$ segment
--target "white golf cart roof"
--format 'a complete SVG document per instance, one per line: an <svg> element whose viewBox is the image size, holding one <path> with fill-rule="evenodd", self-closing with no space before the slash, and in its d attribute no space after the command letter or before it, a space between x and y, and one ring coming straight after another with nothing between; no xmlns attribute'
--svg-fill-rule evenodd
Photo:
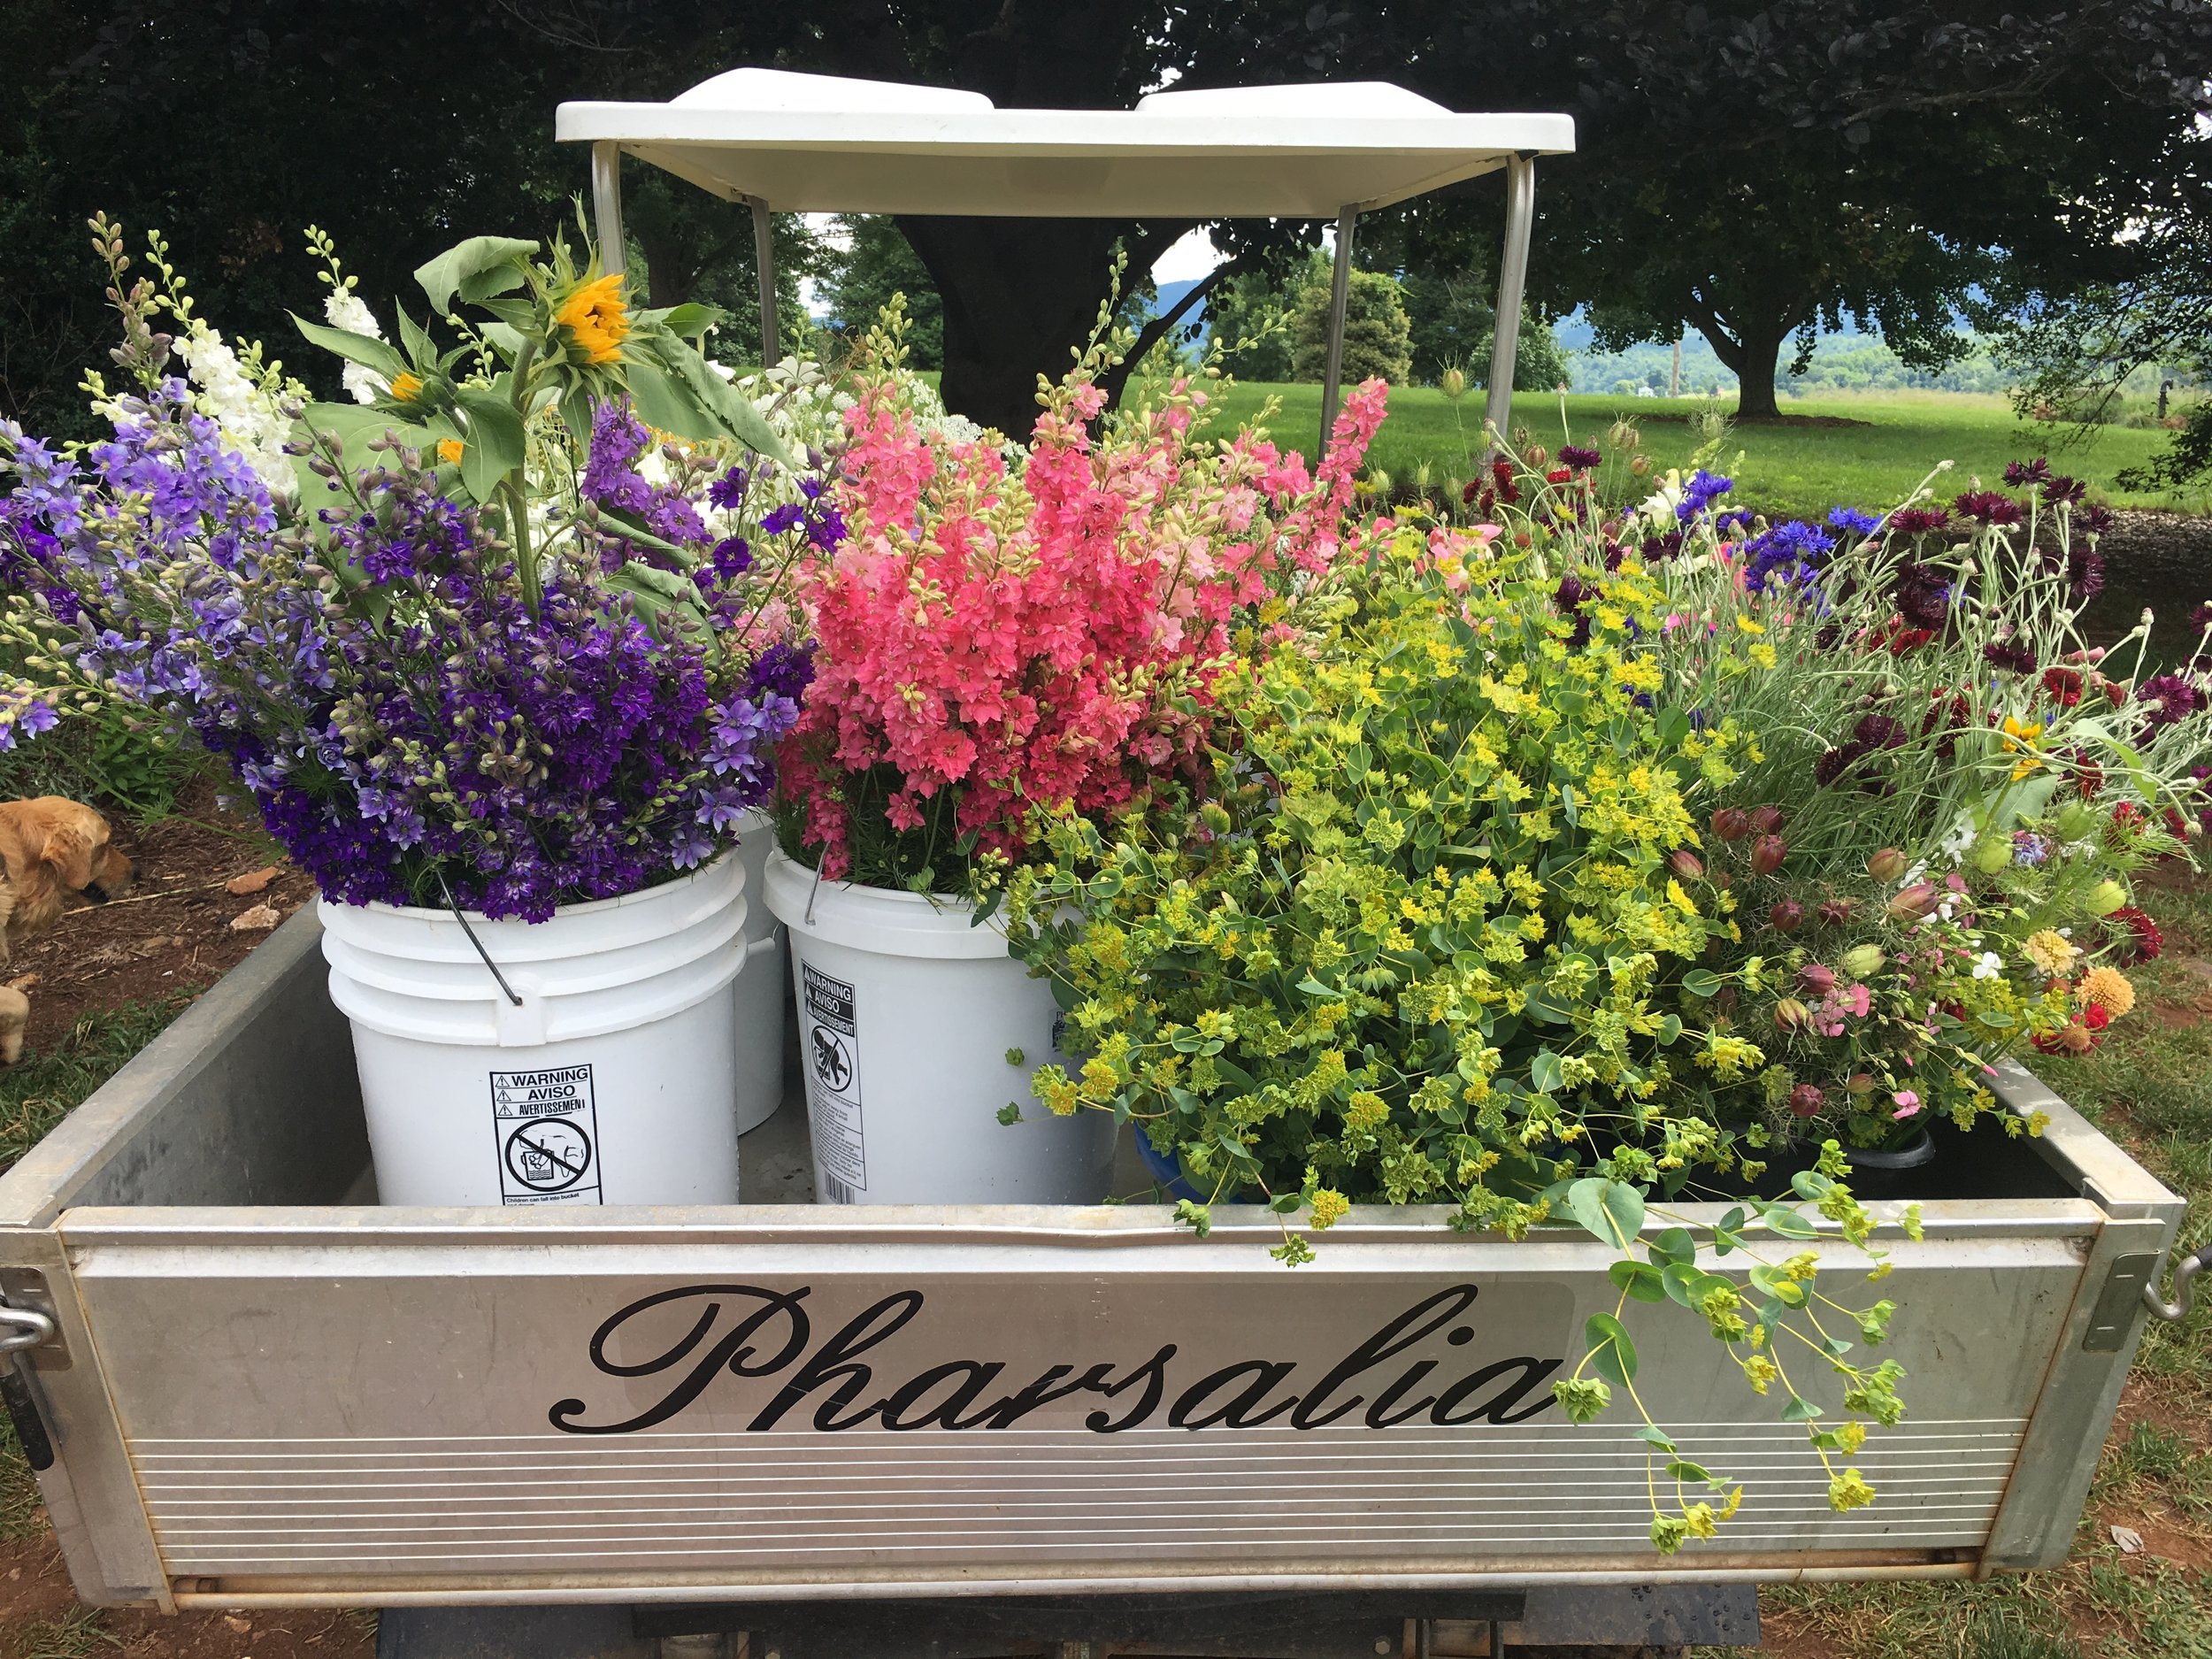
<svg viewBox="0 0 2212 1659"><path fill-rule="evenodd" d="M1561 113L1461 114L1386 82L1345 82L1152 93L1131 111L1000 110L980 93L744 67L717 75L666 103L573 102L557 106L556 138L591 144L596 226L605 269L624 269L618 161L625 152L753 210L764 341L777 342L770 214L780 211L1090 219L1333 219L1338 221L1332 322L1320 428L1325 449L1337 402L1352 234L1356 215L1502 168L1508 172L1507 213L1487 417L1501 432L1506 421L1532 207L1534 157L1573 150L1573 119Z"/></svg>
<svg viewBox="0 0 2212 1659"><path fill-rule="evenodd" d="M1563 114L1459 114L1393 84L1362 82L1153 93L1129 111L999 109L980 93L742 67L715 77L664 104L567 103L557 110L557 139L607 142L726 198L762 201L770 211L1029 217L1335 219L1348 205L1362 211L1390 204L1502 167L1512 156L1571 152L1574 122Z"/></svg>

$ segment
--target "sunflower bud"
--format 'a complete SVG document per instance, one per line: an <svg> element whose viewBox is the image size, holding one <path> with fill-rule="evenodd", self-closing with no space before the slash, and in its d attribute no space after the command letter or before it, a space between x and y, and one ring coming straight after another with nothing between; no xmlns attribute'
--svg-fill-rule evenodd
<svg viewBox="0 0 2212 1659"><path fill-rule="evenodd" d="M1891 847L1882 849L1869 858L1867 866L1870 874L1876 881L1886 884L1901 879L1908 867L1907 856L1901 849Z"/></svg>
<svg viewBox="0 0 2212 1659"><path fill-rule="evenodd" d="M1781 866L1787 855L1787 844L1778 834L1762 833L1754 845L1749 862L1753 875L1763 877L1770 875Z"/></svg>
<svg viewBox="0 0 2212 1659"><path fill-rule="evenodd" d="M1824 1092L1816 1085L1806 1083L1796 1086L1788 1095L1788 1106L1792 1113L1800 1118L1810 1118L1816 1115L1825 1104Z"/></svg>
<svg viewBox="0 0 2212 1659"><path fill-rule="evenodd" d="M1942 890L1933 883L1924 879L1903 888L1889 900L1886 910L1892 918L1902 922L1916 921L1933 913L1942 900Z"/></svg>
<svg viewBox="0 0 2212 1659"><path fill-rule="evenodd" d="M1748 815L1738 808L1725 807L1717 810L1711 817L1711 826L1716 836L1724 841L1732 842L1740 840L1750 833L1751 826Z"/></svg>
<svg viewBox="0 0 2212 1659"><path fill-rule="evenodd" d="M1773 1014L1774 1021L1778 1028L1786 1033L1802 1030L1809 1026L1811 1020L1811 1011L1805 1002L1794 998L1784 998L1776 1004Z"/></svg>
<svg viewBox="0 0 2212 1659"><path fill-rule="evenodd" d="M1679 849L1670 855L1666 862L1673 874L1683 880L1695 880L1703 876L1704 869L1702 863L1694 853L1687 849Z"/></svg>
<svg viewBox="0 0 2212 1659"><path fill-rule="evenodd" d="M1769 920L1777 930L1785 933L1793 933L1802 926L1806 918L1806 913L1802 905L1795 900L1783 899L1776 902L1769 910Z"/></svg>

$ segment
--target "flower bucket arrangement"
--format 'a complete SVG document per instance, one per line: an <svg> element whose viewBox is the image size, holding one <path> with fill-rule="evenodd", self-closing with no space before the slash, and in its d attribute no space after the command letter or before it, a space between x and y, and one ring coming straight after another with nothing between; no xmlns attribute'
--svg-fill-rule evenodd
<svg viewBox="0 0 2212 1659"><path fill-rule="evenodd" d="M1233 636L1271 619L1286 583L1325 565L1381 398L1379 386L1354 402L1340 456L1318 477L1248 435L1217 442L1206 435L1207 393L1185 379L1101 424L1102 343L1040 398L1044 407L1025 449L942 419L902 365L902 320L895 310L871 338L849 410L833 495L848 535L800 573L816 636L815 678L778 763L787 856L771 865L768 900L793 934L819 1191L849 1202L1094 1202L1105 1195L1115 1135L1111 1123L999 1110L1033 1066L1058 1053L1059 1013L1049 986L1013 960L996 902L1009 874L1039 854L1045 815L1060 809L1095 822L1182 812L1214 719L1211 683L1233 655Z"/></svg>
<svg viewBox="0 0 2212 1659"><path fill-rule="evenodd" d="M420 269L429 318L385 334L327 250L326 319L302 330L341 357L352 402L328 405L200 321L161 254L140 280L104 222L126 388L90 387L113 437L65 450L0 426L0 572L42 683L0 687L0 743L50 725L65 697L124 697L160 710L231 763L272 832L321 885L334 995L352 1020L384 1198L410 1202L733 1202L737 1130L773 1099L782 1017L760 904L788 929L819 1197L837 1203L1095 1203L1125 1127L1194 1232L1223 1203L1266 1206L1294 1266L1356 1204L1432 1205L1463 1232L1578 1227L1619 1255L1553 1403L1577 1424L1624 1404L1652 1464L1650 1539L1663 1551L1717 1533L1742 1492L1688 1456L1637 1394L1637 1320L1688 1317L1810 1447L1839 1513L1875 1500L1852 1455L1906 1410L1881 1291L1838 1289L1846 1262L1887 1275L1878 1225L1918 1238L1917 1208L1987 1136L2037 1133L1992 1092L1998 1063L2124 1036L2131 966L2160 946L2128 883L2200 834L2212 759L2212 606L2185 660L2154 670L2146 627L2098 649L2076 624L2101 578L2095 509L2039 461L1939 505L1930 483L1891 513L1770 523L1706 465L1649 488L1633 433L1500 460L1456 507L1373 511L1356 476L1385 407L1379 381L1354 392L1316 469L1251 429L1216 434L1208 376L1144 384L1109 414L1094 343L1018 443L953 418L905 365L895 304L843 372L794 359L739 383L699 355L710 311L630 311L618 282L556 246L478 237Z"/></svg>
<svg viewBox="0 0 2212 1659"><path fill-rule="evenodd" d="M112 437L69 451L0 426L0 461L14 484L0 508L0 557L12 597L9 623L54 684L18 691L10 726L33 731L65 690L148 703L230 763L272 833L319 884L334 998L353 1020L381 1194L388 1202L735 1202L734 1108L742 1070L780 1071L780 1056L740 1056L731 1033L731 987L745 961L745 890L731 843L771 786L772 744L792 726L807 671L786 580L797 550L826 534L820 514L756 500L758 474L790 458L769 426L685 341L712 319L702 308L631 312L618 280L533 242L476 237L420 268L427 320L396 308L399 343L389 343L332 258L326 321L299 326L342 358L352 403L316 403L255 349L234 349L200 319L154 242L153 277L132 278L119 232L95 223L125 331L119 390L90 383Z"/></svg>
<svg viewBox="0 0 2212 1659"><path fill-rule="evenodd" d="M1809 1438L1839 1512L1873 1500L1849 1454L1904 1411L1901 1370L1878 1355L1893 1302L1839 1290L1807 1244L1826 1222L1886 1275L1866 1199L1942 1193L1910 1184L1929 1127L2032 1135L2037 1123L2000 1111L1990 1085L2001 1058L2100 1042L2132 1002L2124 970L2157 943L2127 895L2130 873L2196 834L2212 738L2204 646L2182 671L2148 673L2141 631L2109 651L2086 647L2074 620L2100 570L2078 487L2036 465L2011 475L2024 499L1975 489L1945 510L1915 502L1881 518L1840 510L1824 525L1775 524L1724 506L1729 481L1701 470L1627 511L1601 504L1597 450L1500 463L1471 537L1412 509L1359 527L1328 572L1328 606L1222 668L1196 814L1108 824L1067 813L1009 880L1010 937L1061 989L1072 1060L1038 1071L1033 1090L1050 1110L1133 1123L1201 1233L1215 1202L1265 1203L1286 1218L1279 1256L1294 1265L1353 1204L1441 1204L1455 1227L1508 1233L1568 1220L1618 1250L1619 1306L1587 1319L1585 1357L1555 1395L1578 1424L1624 1395L1653 1460L1652 1540L1663 1551L1713 1533L1741 1494L1683 1455L1636 1395L1632 1302L1678 1303ZM1717 1224L1643 1233L1645 1216L1701 1199L1728 1205ZM1840 1413L1814 1399L1821 1371L1842 1379ZM1917 1205L1884 1212L1917 1237Z"/></svg>

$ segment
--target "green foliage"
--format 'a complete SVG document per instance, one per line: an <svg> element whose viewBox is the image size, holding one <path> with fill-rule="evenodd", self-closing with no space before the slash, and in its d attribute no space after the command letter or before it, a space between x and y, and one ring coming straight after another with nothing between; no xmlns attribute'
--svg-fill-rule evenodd
<svg viewBox="0 0 2212 1659"><path fill-rule="evenodd" d="M1250 273L1225 278L1206 298L1209 338L1220 350L1220 365L1225 373L1247 381L1286 381L1292 380L1293 345L1285 296L1262 273Z"/></svg>
<svg viewBox="0 0 2212 1659"><path fill-rule="evenodd" d="M1402 273L1402 292L1409 323L1410 380L1422 385L1434 385L1448 368L1458 366L1473 384L1486 387L1494 342L1494 309L1488 300L1491 280L1487 273L1444 271L1417 265ZM1514 390L1548 391L1572 380L1571 361L1547 320L1525 307L1517 336Z"/></svg>
<svg viewBox="0 0 2212 1659"><path fill-rule="evenodd" d="M904 295L909 362L916 370L941 370L944 353L944 306L933 279L892 218L886 215L840 216L837 225L848 245L825 250L819 298L827 309L831 327L856 344L895 295Z"/></svg>
<svg viewBox="0 0 2212 1659"><path fill-rule="evenodd" d="M1384 273L1353 270L1348 278L1340 384L1349 388L1376 376L1398 385L1411 377L1410 323L1398 281ZM1296 290L1292 313L1293 380L1318 380L1324 377L1328 349L1331 288L1328 282L1309 280Z"/></svg>

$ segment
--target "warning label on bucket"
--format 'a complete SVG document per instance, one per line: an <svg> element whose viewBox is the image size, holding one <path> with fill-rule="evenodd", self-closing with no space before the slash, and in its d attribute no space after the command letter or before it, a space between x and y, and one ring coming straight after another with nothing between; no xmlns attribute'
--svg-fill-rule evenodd
<svg viewBox="0 0 2212 1659"><path fill-rule="evenodd" d="M585 1064L532 1071L491 1071L489 1079L504 1205L556 1202L599 1203L601 1181L592 1066Z"/></svg>
<svg viewBox="0 0 2212 1659"><path fill-rule="evenodd" d="M805 1075L813 1148L822 1202L849 1202L867 1187L854 986L823 973L810 964L802 963Z"/></svg>

